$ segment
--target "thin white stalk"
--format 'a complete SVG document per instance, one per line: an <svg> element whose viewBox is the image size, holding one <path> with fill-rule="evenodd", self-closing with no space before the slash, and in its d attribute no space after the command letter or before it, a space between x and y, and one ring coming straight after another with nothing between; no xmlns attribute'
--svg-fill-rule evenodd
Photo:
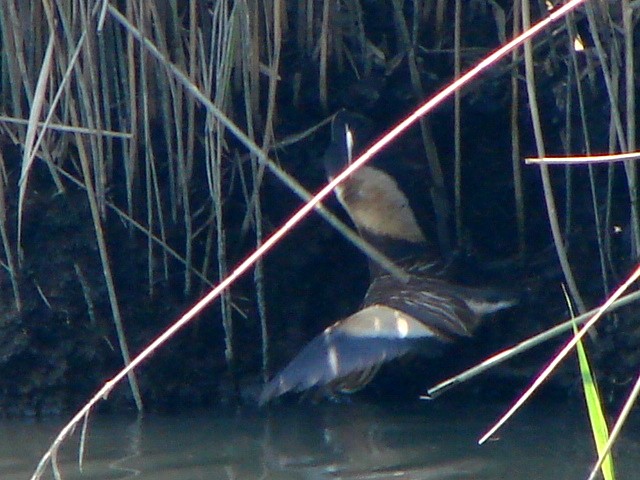
<svg viewBox="0 0 640 480"><path fill-rule="evenodd" d="M628 278L609 298L598 310L596 314L588 321L584 325L571 339L543 370L529 387L506 413L478 440L479 445L485 442L500 429L533 394L538 388L584 336L604 314L609 308L622 294L633 283L640 277L640 265L636 269Z"/></svg>

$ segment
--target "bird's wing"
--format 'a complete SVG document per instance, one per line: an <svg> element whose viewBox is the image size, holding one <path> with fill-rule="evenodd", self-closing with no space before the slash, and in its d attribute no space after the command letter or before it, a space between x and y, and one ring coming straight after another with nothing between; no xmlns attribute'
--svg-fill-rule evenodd
<svg viewBox="0 0 640 480"><path fill-rule="evenodd" d="M260 398L261 404L290 391L301 391L313 387L334 384L348 376L361 372L366 372L390 360L406 354L415 344L431 339L436 344L443 343L427 325L404 313L382 305L370 305L351 316L330 326L303 348L297 356L265 386ZM366 383L373 375L365 375L361 378Z"/></svg>
<svg viewBox="0 0 640 480"><path fill-rule="evenodd" d="M422 323L425 327L449 339L456 337L470 337L480 318L468 305L464 299L457 295L452 286L442 281L435 279L413 278L408 283L402 283L390 275L383 275L375 278L371 284L364 299L364 306L374 304L385 305L397 311L402 312Z"/></svg>

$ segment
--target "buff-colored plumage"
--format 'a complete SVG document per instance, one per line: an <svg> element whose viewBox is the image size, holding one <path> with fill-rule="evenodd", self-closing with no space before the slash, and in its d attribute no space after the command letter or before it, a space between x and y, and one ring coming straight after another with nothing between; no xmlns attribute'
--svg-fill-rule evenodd
<svg viewBox="0 0 640 480"><path fill-rule="evenodd" d="M260 400L261 404L290 391L301 391L314 387L328 387L334 391L350 393L359 390L372 379L382 364L416 349L422 354L441 355L443 347L459 338L471 336L483 316L513 305L515 300L491 290L462 286L451 282L441 261L427 249L427 241L419 226L406 196L388 173L365 165L336 189L336 195L362 236L383 250L409 274L409 280L404 282L387 273L372 268L372 280L359 311L327 328L302 349L300 353L264 387ZM341 162L343 166L351 159L351 136L347 115L343 112L336 119L332 127L332 143L326 157L330 178Z"/></svg>

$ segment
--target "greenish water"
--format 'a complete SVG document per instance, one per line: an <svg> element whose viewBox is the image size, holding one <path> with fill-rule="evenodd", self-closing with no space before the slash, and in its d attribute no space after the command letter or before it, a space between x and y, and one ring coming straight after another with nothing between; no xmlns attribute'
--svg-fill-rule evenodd
<svg viewBox="0 0 640 480"><path fill-rule="evenodd" d="M264 410L247 409L191 413L172 416L148 415L141 419L106 416L93 417L90 422L83 471L79 472L77 462L78 436L74 436L61 450L59 463L65 479L318 479L583 479L595 458L584 412L566 403L529 405L500 433L500 437L483 446L476 445L477 439L506 406L453 405L441 400L436 402L398 405L307 405L285 406ZM28 479L44 452L62 424L62 420L48 421L3 421L0 425L0 480ZM631 424L616 452L618 479L635 478L640 464L640 436ZM53 478L49 471L43 478Z"/></svg>

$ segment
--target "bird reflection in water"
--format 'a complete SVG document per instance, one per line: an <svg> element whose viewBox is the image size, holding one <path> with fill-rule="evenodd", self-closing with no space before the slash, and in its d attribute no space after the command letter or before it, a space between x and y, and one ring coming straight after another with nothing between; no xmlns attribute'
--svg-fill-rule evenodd
<svg viewBox="0 0 640 480"><path fill-rule="evenodd" d="M337 405L313 406L305 410L304 419L288 414L283 416L272 411L267 420L264 449L264 463L267 472L298 473L304 478L377 479L423 479L484 478L491 469L488 461L472 457L459 446L467 442L461 438L464 433L450 429L438 433L438 442L434 441L432 428L423 423L410 421L411 416L400 415L396 418L380 407L361 404L356 405ZM448 449L447 440L455 447Z"/></svg>

